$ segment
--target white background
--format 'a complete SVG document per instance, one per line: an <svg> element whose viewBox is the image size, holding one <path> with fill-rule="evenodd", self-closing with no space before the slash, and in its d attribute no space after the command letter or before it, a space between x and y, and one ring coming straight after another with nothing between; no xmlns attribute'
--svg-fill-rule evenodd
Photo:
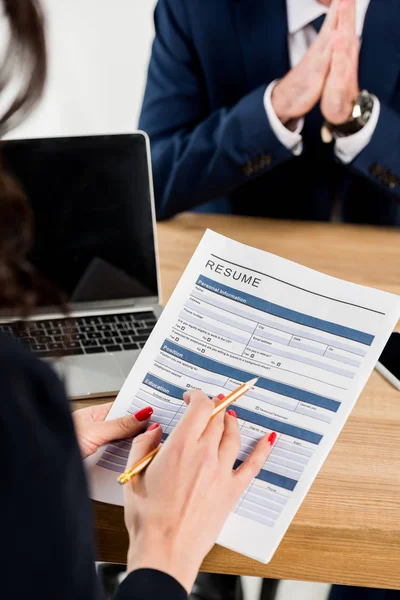
<svg viewBox="0 0 400 600"><path fill-rule="evenodd" d="M102 133L124 133L136 129L142 100L153 36L153 13L156 0L42 0L47 16L47 33L50 67L45 95L39 107L25 123L8 137L39 137L65 135L78 135Z"/></svg>

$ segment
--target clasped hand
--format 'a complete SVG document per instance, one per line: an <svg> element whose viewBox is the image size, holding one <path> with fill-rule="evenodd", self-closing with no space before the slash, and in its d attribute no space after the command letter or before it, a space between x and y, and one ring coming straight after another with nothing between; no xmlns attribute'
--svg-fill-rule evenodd
<svg viewBox="0 0 400 600"><path fill-rule="evenodd" d="M302 59L288 74L277 83L272 94L272 104L279 119L285 124L305 116L320 101L321 111L327 122L338 125L344 123L351 118L354 101L359 94L358 74L359 54L359 40L356 34L356 0L333 0L332 4L319 34Z"/></svg>

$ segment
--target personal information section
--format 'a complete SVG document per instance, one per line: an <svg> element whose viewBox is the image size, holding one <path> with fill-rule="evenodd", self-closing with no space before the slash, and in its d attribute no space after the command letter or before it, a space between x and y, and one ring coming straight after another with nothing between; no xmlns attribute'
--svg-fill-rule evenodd
<svg viewBox="0 0 400 600"><path fill-rule="evenodd" d="M399 297L332 278L272 255L238 243L212 232L207 231L111 410L109 418L115 418L150 405L154 410L152 421L162 424L164 442L184 413L185 407L182 397L185 390L197 388L212 396L232 390L245 381L258 376L257 386L233 406L239 418L242 444L235 466L245 460L260 437L274 430L278 435L276 445L257 478L246 491L228 519L218 541L222 545L264 562L270 560L348 417L398 319L400 311ZM123 505L122 487L117 483L117 476L125 470L130 447L129 440L108 445L87 461L93 499Z"/></svg>

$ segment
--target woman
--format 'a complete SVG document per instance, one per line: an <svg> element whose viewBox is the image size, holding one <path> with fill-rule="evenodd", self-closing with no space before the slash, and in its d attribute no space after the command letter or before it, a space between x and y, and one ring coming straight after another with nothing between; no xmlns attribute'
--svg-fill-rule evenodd
<svg viewBox="0 0 400 600"><path fill-rule="evenodd" d="M17 342L0 334L0 388L2 396L0 415L0 444L2 461L0 498L2 566L1 589L3 598L24 598L39 597L43 600L92 600L102 597L95 574L91 512L81 460L112 439L135 437L129 463L134 463L159 444L162 436L161 425L154 425L141 435L148 423L152 409L115 421L103 422L111 405L77 411L72 417L63 387L50 366L37 360ZM118 592L118 599L184 599L190 591L203 558L212 546L225 520L244 490L260 469L270 450L268 439L261 440L250 458L234 473L232 469L240 445L239 428L233 410L209 422L214 402L198 391L185 395L189 406L182 420L144 475L125 486L125 520L129 535L128 576ZM2 0L4 15L8 20L10 37L0 74L0 88L10 99L12 90L18 91L0 119L0 136L19 123L40 97L45 80L46 68L43 19L38 0ZM26 259L31 239L31 215L25 198L18 186L0 169L0 310L27 314L41 300L62 305L62 298L35 274Z"/></svg>

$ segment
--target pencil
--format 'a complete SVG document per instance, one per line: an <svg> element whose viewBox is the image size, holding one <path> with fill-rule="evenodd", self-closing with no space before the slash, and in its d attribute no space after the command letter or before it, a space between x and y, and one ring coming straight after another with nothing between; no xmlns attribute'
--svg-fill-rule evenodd
<svg viewBox="0 0 400 600"><path fill-rule="evenodd" d="M221 400L217 402L210 418L212 418L232 404L238 399L249 391L258 381L258 377L257 377L241 385ZM158 453L161 448L161 445L155 449L118 477L118 482L123 485L130 481L135 476L142 472L151 462Z"/></svg>

